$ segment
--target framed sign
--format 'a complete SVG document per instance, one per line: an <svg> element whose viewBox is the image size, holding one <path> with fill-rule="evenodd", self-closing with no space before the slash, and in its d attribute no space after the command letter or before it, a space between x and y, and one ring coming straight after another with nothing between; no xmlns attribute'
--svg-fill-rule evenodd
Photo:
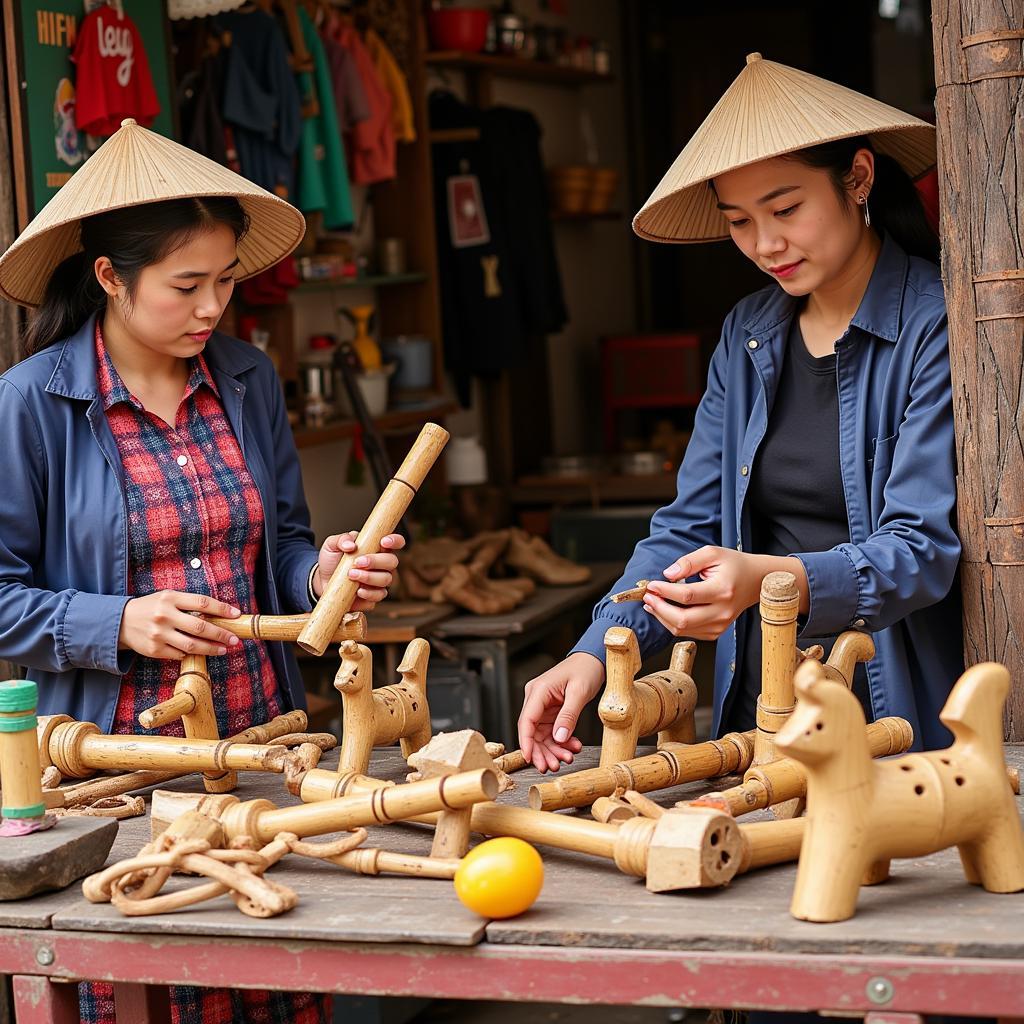
<svg viewBox="0 0 1024 1024"><path fill-rule="evenodd" d="M71 60L87 10L100 6L109 11L108 24L100 25L95 44L99 54L116 58L115 78L125 78L141 66L132 51L135 45L142 45L160 110L148 127L170 137L174 137L175 111L171 82L169 25L164 0L118 0L117 7L78 0L3 0L8 91L12 134L12 149L19 232L78 168L102 139L85 135L76 128L76 64ZM125 32L125 19L137 29L137 34ZM119 6L126 19L119 18Z"/></svg>

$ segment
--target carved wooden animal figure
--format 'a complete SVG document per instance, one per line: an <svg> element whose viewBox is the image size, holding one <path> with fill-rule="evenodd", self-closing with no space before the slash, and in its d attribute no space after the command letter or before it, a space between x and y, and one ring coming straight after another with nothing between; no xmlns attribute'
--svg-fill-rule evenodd
<svg viewBox="0 0 1024 1024"><path fill-rule="evenodd" d="M668 742L693 743L695 739L693 715L697 700L696 687L691 675L696 649L694 642L682 642L675 645L669 669L636 679L641 660L635 634L625 627L612 627L605 633L607 684L597 711L604 725L600 765L605 766L633 758L639 738L657 732L659 746Z"/></svg>
<svg viewBox="0 0 1024 1024"><path fill-rule="evenodd" d="M431 736L430 717L426 691L426 679L430 648L426 639L416 638L410 643L398 668L402 681L398 684L372 689L372 656L369 648L347 640L341 646L342 661L334 683L343 700L343 733L338 772L367 773L372 747L391 745L400 740L403 757L407 758L427 743Z"/></svg>
<svg viewBox="0 0 1024 1024"><path fill-rule="evenodd" d="M958 679L939 718L954 734L954 744L945 750L911 754L884 762L873 761L868 750L864 716L858 699L841 684L826 679L821 665L807 663L796 673L797 708L775 740L777 749L805 764L808 776L808 819L791 907L793 917L826 923L852 917L862 880L879 881L887 877L890 857L916 857L957 845L967 879L995 893L1024 890L1024 833L1005 768L1002 740L1002 709L1009 690L1009 672L994 662L973 666Z"/></svg>

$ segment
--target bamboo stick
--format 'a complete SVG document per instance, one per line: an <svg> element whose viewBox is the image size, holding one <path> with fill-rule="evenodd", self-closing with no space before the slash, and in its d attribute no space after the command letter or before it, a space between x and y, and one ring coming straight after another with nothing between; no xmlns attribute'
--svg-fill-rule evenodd
<svg viewBox="0 0 1024 1024"><path fill-rule="evenodd" d="M356 552L343 557L327 584L326 589L297 638L299 645L312 654L322 655L333 637L344 615L350 611L360 585L359 581L348 579L357 557L379 553L381 539L395 529L447 441L450 434L436 423L426 423L395 476L389 483L365 522L356 539Z"/></svg>
<svg viewBox="0 0 1024 1024"><path fill-rule="evenodd" d="M360 848L334 857L326 858L327 862L338 865L356 873L365 875L394 874L425 878L452 879L462 860L455 858L447 859L417 856L392 852L374 848Z"/></svg>
<svg viewBox="0 0 1024 1024"><path fill-rule="evenodd" d="M805 798L807 789L807 769L799 762L785 757L764 765L752 767L745 773L743 784L715 793L709 793L690 803L719 808L737 816L791 800ZM900 718L886 717L867 726L868 743L873 758L884 757L902 753L909 749L913 741L913 730L909 723Z"/></svg>
<svg viewBox="0 0 1024 1024"><path fill-rule="evenodd" d="M787 572L774 572L767 574L762 582L760 597L760 611L762 635L762 687L756 710L757 733L755 738L753 764L760 765L775 760L774 737L796 705L792 678L796 668L796 651L797 619L799 611L799 593L794 575Z"/></svg>
<svg viewBox="0 0 1024 1024"><path fill-rule="evenodd" d="M263 845L281 832L290 832L302 838L364 826L385 824L427 813L454 810L492 799L497 793L497 778L492 769L483 769L437 779L427 779L407 785L364 789L352 795L316 803L280 808L265 799L241 803L231 795L206 796L158 791L153 795L152 824L155 835L184 810L196 809L214 816L223 824L228 841L240 836L248 836Z"/></svg>
<svg viewBox="0 0 1024 1024"><path fill-rule="evenodd" d="M599 797L612 795L618 787L643 793L728 774L744 772L751 764L755 732L730 733L720 739L696 744L668 744L656 753L606 766L576 772L546 783L530 786L529 802L532 809L549 811L592 804Z"/></svg>
<svg viewBox="0 0 1024 1024"><path fill-rule="evenodd" d="M208 619L211 623L232 633L241 639L251 639L269 641L296 642L311 616L307 613L298 615L242 615L233 619L214 617ZM348 612L342 618L328 644L340 644L347 640L362 642L368 633L365 613Z"/></svg>
<svg viewBox="0 0 1024 1024"><path fill-rule="evenodd" d="M2 784L2 808L0 812L0 835L16 835L44 829L53 823L53 817L47 820L38 762L38 751L36 743L37 720L36 713L38 695L36 684L30 681L12 680L0 685L0 780Z"/></svg>

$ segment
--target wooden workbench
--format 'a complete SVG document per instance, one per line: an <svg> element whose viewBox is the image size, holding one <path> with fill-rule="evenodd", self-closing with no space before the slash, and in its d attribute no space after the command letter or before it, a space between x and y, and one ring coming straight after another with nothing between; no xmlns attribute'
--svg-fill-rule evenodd
<svg viewBox="0 0 1024 1024"><path fill-rule="evenodd" d="M1024 1002L1024 895L997 896L965 884L955 851L895 863L891 882L862 890L857 915L847 923L816 925L794 920L787 914L795 867L784 865L737 878L726 890L655 895L604 860L544 848L545 889L532 910L511 922L487 922L461 907L449 881L359 876L303 858L289 857L270 873L299 892L300 904L290 913L264 921L243 916L226 898L159 918L124 918L110 906L85 902L78 887L0 906L0 972L17 975L16 1000L36 1005L31 1021L58 1021L74 987L48 984L46 978L95 978L125 983L123 1004L140 1013L139 985L176 983L312 989L335 992L461 998L829 1010L1019 1016ZM371 830L367 844L420 854L429 852L429 831L418 825ZM132 855L150 837L148 817L123 822L110 861ZM245 776L237 795L293 803L277 776ZM396 752L377 752L371 771L401 781L407 769ZM523 805L536 772L517 773L517 788L500 800ZM691 785L656 794L664 805L705 788ZM1024 747L1008 747L1009 763L1024 768ZM589 749L577 759L581 768L596 763L596 750ZM198 776L167 787L198 791Z"/></svg>

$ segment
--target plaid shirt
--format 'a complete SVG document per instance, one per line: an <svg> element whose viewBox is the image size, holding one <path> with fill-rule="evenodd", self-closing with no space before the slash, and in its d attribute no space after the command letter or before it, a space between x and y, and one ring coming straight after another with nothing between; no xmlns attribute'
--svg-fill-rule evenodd
<svg viewBox="0 0 1024 1024"><path fill-rule="evenodd" d="M243 613L256 613L255 568L263 544L263 515L260 497L226 417L215 383L202 354L190 361L190 373L173 427L145 409L123 383L105 350L98 320L95 338L100 396L122 460L127 508L130 593L142 595L165 589L207 594L238 607ZM169 990L173 1024L320 1024L331 1019L330 997L311 993L234 990L176 986ZM264 642L243 641L226 655L207 659L219 732L222 737L267 721L280 712L276 677ZM123 733L142 732L137 715L172 695L180 663L137 656L121 684L113 731ZM80 985L80 1017L87 1024L116 1024L111 984L85 982ZM160 730L165 735L184 735L181 721Z"/></svg>
<svg viewBox="0 0 1024 1024"><path fill-rule="evenodd" d="M167 589L206 594L239 608L244 613L256 613L255 569L263 544L263 515L260 497L226 417L211 373L201 354L190 361L190 373L173 427L143 407L124 384L106 351L97 320L96 345L100 397L122 461L128 526L130 592L140 596ZM207 659L219 734L225 737L279 714L278 683L264 642L243 641L226 655ZM180 666L178 662L138 656L122 681L113 732L140 733L139 713L172 696ZM165 735L184 735L180 720L159 730Z"/></svg>

